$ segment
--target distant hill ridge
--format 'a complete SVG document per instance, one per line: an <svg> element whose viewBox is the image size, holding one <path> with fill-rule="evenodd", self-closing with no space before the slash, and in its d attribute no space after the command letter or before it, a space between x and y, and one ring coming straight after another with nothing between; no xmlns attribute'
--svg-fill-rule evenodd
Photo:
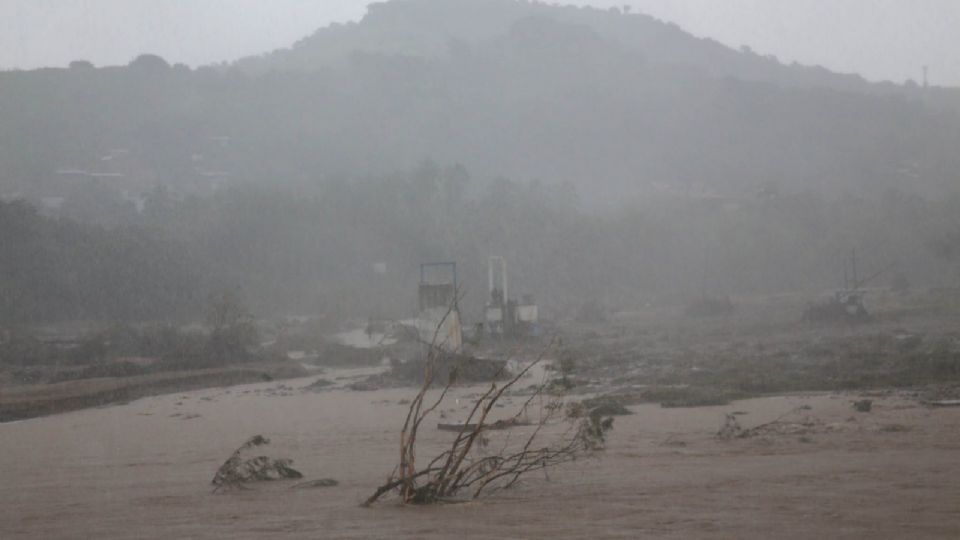
<svg viewBox="0 0 960 540"><path fill-rule="evenodd" d="M890 83L870 83L857 74L840 74L819 66L783 65L775 57L758 55L745 46L738 51L709 38L697 38L672 23L661 21L649 15L620 8L603 9L517 0L393 0L370 5L368 13L360 22L326 27L299 41L290 48L239 60L235 66L253 73L269 70L310 70L343 64L356 52L437 59L448 58L457 46L473 46L496 39L507 33L516 22L529 17L546 17L558 22L585 26L601 38L643 55L650 63L682 65L699 69L713 76L727 76L794 86L819 86L859 92L900 92L903 87Z"/></svg>
<svg viewBox="0 0 960 540"><path fill-rule="evenodd" d="M574 185L587 202L618 203L656 193L749 197L762 190L817 191L829 196L875 193L895 186L935 195L957 190L960 167L960 123L957 90L877 83L819 68L792 66L695 36L646 15L502 0L398 0L373 6L361 22L327 27L287 49L221 66L190 70L147 55L125 68L95 69L81 62L68 69L0 73L0 196L62 197L78 178L62 171L77 171L136 194L154 186L212 186L235 182L310 185L330 178L388 174L430 159L442 164L461 164L480 179L508 178Z"/></svg>

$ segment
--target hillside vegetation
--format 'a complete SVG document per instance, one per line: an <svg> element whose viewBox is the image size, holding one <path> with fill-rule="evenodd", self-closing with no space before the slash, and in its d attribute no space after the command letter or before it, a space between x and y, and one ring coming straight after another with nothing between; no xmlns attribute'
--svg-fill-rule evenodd
<svg viewBox="0 0 960 540"><path fill-rule="evenodd" d="M333 311L342 314L404 316L413 308L417 264L431 260L459 260L472 306L482 303L487 255L507 255L518 292L536 292L545 308L569 311L587 300L620 305L687 297L702 290L734 295L790 290L821 291L841 284L844 258L856 247L868 271L891 266L917 285L938 286L955 283L950 259L957 236L960 120L949 104L956 90L870 83L857 76L794 65L699 38L645 15L501 0L401 0L375 5L360 23L327 27L285 49L223 65L192 70L146 54L123 67L98 68L79 60L68 68L0 73L0 196L30 201L39 214L20 203L1 207L7 218L26 225L3 230L4 313L10 320L196 316L208 291L242 286L256 313Z"/></svg>

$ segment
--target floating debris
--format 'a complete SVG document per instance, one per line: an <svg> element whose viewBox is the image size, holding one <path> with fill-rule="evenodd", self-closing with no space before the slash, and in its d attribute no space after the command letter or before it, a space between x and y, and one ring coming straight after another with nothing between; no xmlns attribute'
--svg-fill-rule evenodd
<svg viewBox="0 0 960 540"><path fill-rule="evenodd" d="M223 488L243 488L245 483L282 479L303 478L302 473L292 468L292 460L283 458L273 459L266 456L259 456L244 460L243 453L255 447L269 445L270 439L257 434L249 439L233 453L231 457L219 468L212 481L214 487L214 493Z"/></svg>
<svg viewBox="0 0 960 540"><path fill-rule="evenodd" d="M332 487L339 485L337 480L330 478L324 478L296 484L290 487L293 489L310 489Z"/></svg>

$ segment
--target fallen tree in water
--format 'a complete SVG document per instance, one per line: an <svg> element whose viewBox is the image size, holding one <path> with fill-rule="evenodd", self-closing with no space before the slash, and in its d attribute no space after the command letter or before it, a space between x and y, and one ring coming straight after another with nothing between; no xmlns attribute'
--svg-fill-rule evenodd
<svg viewBox="0 0 960 540"><path fill-rule="evenodd" d="M562 417L563 403L553 399L544 404L546 382L538 385L512 419L491 422L488 417L500 400L518 381L543 361L546 350L516 373L503 380L506 362L492 378L489 388L473 401L469 414L454 440L447 449L434 457L423 466L418 466L416 447L418 433L424 422L444 401L456 379L456 364L435 402L428 403L425 396L437 377L447 353L437 346L435 337L425 362L423 383L417 395L411 402L400 435L399 463L387 480L366 499L363 506L368 506L390 493L397 493L404 504L429 504L453 499L466 493L474 499L491 490L506 489L516 484L525 474L573 461L585 454L603 448L605 433L612 424L612 419L603 419L597 416L570 420L566 429L548 442L540 442L544 429L557 415ZM511 448L507 445L492 454L485 451L490 445L484 434L505 422L517 422L538 397L541 404L539 421L528 425L529 433Z"/></svg>
<svg viewBox="0 0 960 540"><path fill-rule="evenodd" d="M265 456L260 456L244 459L243 455L247 450L270 443L269 439L259 434L250 438L234 452L231 456L218 470L211 483L215 486L213 492L215 493L222 489L236 489L243 488L246 483L282 479L296 479L304 477L301 473L292 467L292 460L283 458L276 459Z"/></svg>

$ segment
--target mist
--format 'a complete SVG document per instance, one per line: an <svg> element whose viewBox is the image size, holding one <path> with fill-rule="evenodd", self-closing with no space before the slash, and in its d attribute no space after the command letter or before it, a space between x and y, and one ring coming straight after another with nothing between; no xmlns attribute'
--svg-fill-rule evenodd
<svg viewBox="0 0 960 540"><path fill-rule="evenodd" d="M30 69L63 66L80 57L101 65L124 65L140 53L153 53L193 67L222 62L287 46L329 24L358 22L364 16L369 0L325 0L321 5L307 0L281 0L273 2L206 0L180 3L157 0L99 0L95 2L76 0L6 0L0 3L0 68ZM735 49L745 44L762 55L776 55L781 61L824 66L834 71L860 74L871 80L903 82L909 79L921 81L923 66L928 66L932 83L953 87L960 83L958 65L960 45L953 30L960 24L960 7L950 0L928 0L910 3L877 0L780 2L738 0L719 3L706 0L581 0L570 4L607 9L629 6L634 13L644 13L676 25L698 37L714 39Z"/></svg>
<svg viewBox="0 0 960 540"><path fill-rule="evenodd" d="M0 77L0 437L18 441L0 464L64 462L79 487L72 492L57 469L15 474L0 494L23 490L23 501L0 511L16 537L130 536L120 516L137 515L143 537L160 537L168 520L181 519L186 537L258 536L271 518L296 537L358 529L360 536L450 537L462 518L491 537L628 535L637 530L686 537L771 537L786 519L797 537L878 534L905 523L924 536L950 538L960 522L941 477L955 475L960 364L960 91L956 66L958 10L952 3L827 3L585 2L566 6L508 0L409 0L317 3L289 2L5 2L0 9ZM421 533L422 516L389 516L387 505L462 502L481 496L509 519L492 524L485 510L466 518L440 505L436 532ZM83 506L60 522L32 522L29 507ZM449 446L423 471L414 461L418 428L427 453ZM748 512L703 496L718 489L758 507ZM885 486L909 483L917 503L904 508ZM213 523L200 515L216 506L234 521ZM243 457L272 441L278 456ZM802 478L788 474L800 459L810 470ZM544 515L560 515L556 535Z"/></svg>

